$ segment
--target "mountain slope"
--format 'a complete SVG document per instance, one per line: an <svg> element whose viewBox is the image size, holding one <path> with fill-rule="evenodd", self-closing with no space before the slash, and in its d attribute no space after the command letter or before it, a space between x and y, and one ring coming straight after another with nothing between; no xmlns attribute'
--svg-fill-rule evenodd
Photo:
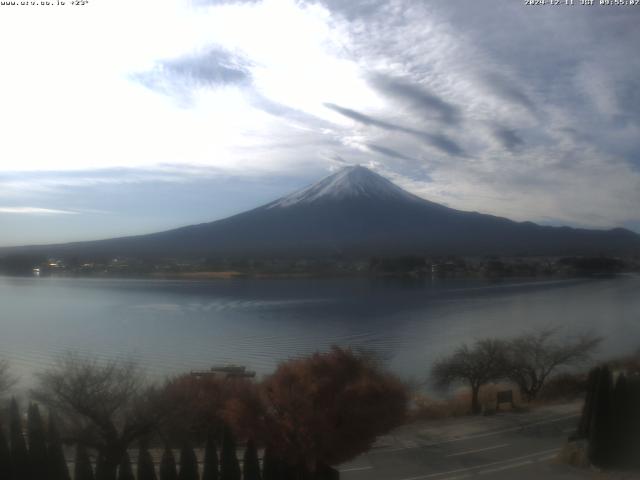
<svg viewBox="0 0 640 480"><path fill-rule="evenodd" d="M594 230L539 226L530 222L520 223L494 216L451 209L410 194L386 179L363 167L347 167L309 187L258 208L221 220L148 235L89 242L32 248L52 254L74 253L79 255L162 256L245 256L258 257L291 256L317 257L340 254L353 256L415 254L534 254L563 255L613 253L632 253L640 251L640 236L624 229Z"/></svg>

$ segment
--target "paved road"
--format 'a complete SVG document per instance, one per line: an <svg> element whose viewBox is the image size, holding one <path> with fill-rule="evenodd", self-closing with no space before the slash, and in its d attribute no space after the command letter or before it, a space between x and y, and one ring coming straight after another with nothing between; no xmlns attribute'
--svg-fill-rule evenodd
<svg viewBox="0 0 640 480"><path fill-rule="evenodd" d="M405 426L379 441L375 448L351 462L341 466L341 478L348 480L447 480L471 478L534 480L545 479L564 479L568 480L591 478L591 474L557 463L554 459L568 436L574 429L578 419L580 404L544 408L528 414L506 413L488 417L452 419Z"/></svg>

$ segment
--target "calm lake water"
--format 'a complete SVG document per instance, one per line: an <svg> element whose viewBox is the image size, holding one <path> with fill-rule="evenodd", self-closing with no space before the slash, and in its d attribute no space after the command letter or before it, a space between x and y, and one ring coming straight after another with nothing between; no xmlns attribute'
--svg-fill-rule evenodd
<svg viewBox="0 0 640 480"><path fill-rule="evenodd" d="M452 350L459 343L488 335L509 336L540 326L559 326L568 334L590 329L607 337L600 355L628 353L640 347L640 275L606 279L546 281L504 281L496 284L478 280L436 280L414 281L367 279L248 279L193 282L177 281L0 277L0 357L8 358L24 384L29 384L33 372L44 368L63 352L75 351L103 358L137 358L152 376L206 368L219 363L240 363L262 374L271 372L280 360L328 348L334 344L374 349L387 359L391 368L407 378L424 379L433 359Z"/></svg>

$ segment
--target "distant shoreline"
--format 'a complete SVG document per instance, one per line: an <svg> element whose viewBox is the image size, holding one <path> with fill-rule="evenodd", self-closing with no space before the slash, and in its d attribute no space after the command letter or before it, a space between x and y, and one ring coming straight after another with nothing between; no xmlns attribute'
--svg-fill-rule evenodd
<svg viewBox="0 0 640 480"><path fill-rule="evenodd" d="M284 279L328 279L335 278L392 279L408 281L433 280L453 280L472 279L499 282L510 280L542 281L551 280L614 278L619 276L640 274L637 270L616 272L561 273L528 275L485 275L474 273L441 276L424 273L408 272L401 273L361 272L246 272L229 270L222 271L179 272L165 273L156 272L150 273L123 274L119 272L99 273L57 272L40 276L25 274L12 274L0 271L0 277L11 278L49 278L72 279L137 280L198 281L251 279L255 280Z"/></svg>
<svg viewBox="0 0 640 480"><path fill-rule="evenodd" d="M230 271L204 271L200 272L181 272L168 274L166 273L154 273L141 277L143 278L166 279L204 280L215 279L227 279L250 278L310 278L324 276L311 273L264 273L252 272ZM347 275L350 276L357 276L355 275Z"/></svg>

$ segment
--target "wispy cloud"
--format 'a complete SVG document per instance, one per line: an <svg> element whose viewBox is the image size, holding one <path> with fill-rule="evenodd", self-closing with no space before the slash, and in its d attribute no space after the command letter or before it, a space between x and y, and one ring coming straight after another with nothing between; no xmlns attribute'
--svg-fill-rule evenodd
<svg viewBox="0 0 640 480"><path fill-rule="evenodd" d="M508 150L513 152L518 150L524 146L525 142L520 136L515 129L512 129L501 126L495 126L493 132L494 135L499 142Z"/></svg>
<svg viewBox="0 0 640 480"><path fill-rule="evenodd" d="M389 157L407 161L415 161L411 157L407 156L400 152L391 148L379 145L373 144L367 144L368 148L373 151Z"/></svg>
<svg viewBox="0 0 640 480"><path fill-rule="evenodd" d="M123 220L137 201L148 204L132 225L154 215L165 218L168 208L175 208L170 222L178 223L195 210L199 222L250 206L247 196L230 190L204 209L195 201L195 184L204 198L223 185L242 185L249 177L267 182L287 174L281 193L313 180L337 164L369 164L417 194L451 206L519 219L597 226L638 225L640 197L640 57L636 54L637 20L624 9L597 6L554 9L527 9L517 2L418 2L411 0L181 0L142 0L128 7L127 21L122 23L123 0L112 0L99 14L79 24L71 19L36 24L43 36L56 37L65 48L50 48L32 39L0 52L3 75L0 157L12 160L0 164L0 203L15 213L16 205L47 206L51 210L74 210L84 215L37 218L36 212L4 215L5 224L85 221L84 208L114 209L113 219ZM24 24L1 17L0 42L9 42L23 33ZM80 36L100 51L81 56L75 47ZM49 90L36 85L46 65Z"/></svg>
<svg viewBox="0 0 640 480"><path fill-rule="evenodd" d="M453 140L446 135L439 133L431 133L414 128L403 126L387 121L381 120L366 114L364 114L355 110L330 103L325 103L326 107L346 117L363 124L377 127L389 131L402 132L413 136L424 141L428 144L449 155L458 156L465 156L466 154L463 148Z"/></svg>
<svg viewBox="0 0 640 480"><path fill-rule="evenodd" d="M371 76L371 81L372 85L383 93L392 97L403 103L407 103L418 115L436 119L448 125L456 125L460 123L461 119L461 109L444 99L430 91L425 87L421 85L403 78L396 78L385 75L377 74Z"/></svg>
<svg viewBox="0 0 640 480"><path fill-rule="evenodd" d="M16 214L39 215L73 215L79 213L75 211L55 209L35 207L29 207L23 206L21 207L0 207L0 214Z"/></svg>
<svg viewBox="0 0 640 480"><path fill-rule="evenodd" d="M161 93L177 97L183 100L189 100L193 88L214 87L249 84L251 80L247 60L231 53L219 47L211 47L204 52L166 60L158 61L151 70L134 74L130 77L151 89Z"/></svg>

